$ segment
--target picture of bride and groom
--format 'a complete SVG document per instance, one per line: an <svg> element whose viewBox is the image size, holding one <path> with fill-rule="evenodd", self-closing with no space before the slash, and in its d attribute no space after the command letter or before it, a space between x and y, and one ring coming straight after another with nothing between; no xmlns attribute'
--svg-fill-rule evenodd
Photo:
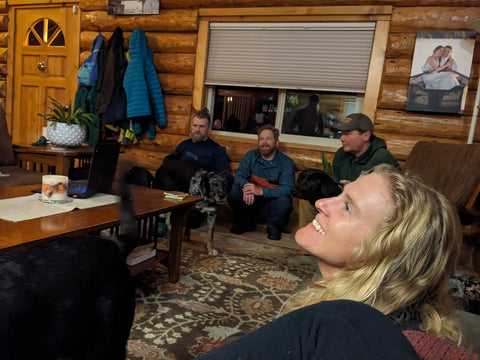
<svg viewBox="0 0 480 360"><path fill-rule="evenodd" d="M411 73L406 110L435 112L462 113L464 108L470 74L475 40L475 31L422 31L417 34Z"/></svg>

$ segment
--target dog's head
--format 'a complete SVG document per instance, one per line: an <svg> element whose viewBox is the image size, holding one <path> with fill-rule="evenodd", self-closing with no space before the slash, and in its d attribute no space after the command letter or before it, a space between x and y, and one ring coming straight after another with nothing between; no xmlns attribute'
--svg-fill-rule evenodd
<svg viewBox="0 0 480 360"><path fill-rule="evenodd" d="M225 203L231 186L231 181L228 175L211 171L209 172L203 169L197 171L191 179L189 193L193 195L199 196L211 203Z"/></svg>
<svg viewBox="0 0 480 360"><path fill-rule="evenodd" d="M205 199L208 197L208 191L207 186L208 182L207 177L208 171L201 169L197 171L196 171L195 175L191 178L190 183L189 192L191 195L200 196Z"/></svg>
<svg viewBox="0 0 480 360"><path fill-rule="evenodd" d="M314 206L315 201L321 198L325 198L337 196L342 191L339 187L328 174L321 170L315 169L306 169L299 174L297 181L291 191L292 195L298 198L308 200Z"/></svg>
<svg viewBox="0 0 480 360"><path fill-rule="evenodd" d="M219 173L211 172L208 179L209 187L209 199L217 204L224 203L227 201L228 194L231 187L231 181L229 176L223 173Z"/></svg>

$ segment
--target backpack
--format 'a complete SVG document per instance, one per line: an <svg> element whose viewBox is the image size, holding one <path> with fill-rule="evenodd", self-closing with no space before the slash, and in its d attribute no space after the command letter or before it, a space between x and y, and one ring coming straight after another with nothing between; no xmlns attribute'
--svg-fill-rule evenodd
<svg viewBox="0 0 480 360"><path fill-rule="evenodd" d="M85 61L78 71L78 83L85 85L94 85L98 77L98 54L104 42L104 36L100 33L95 39L93 44L91 53Z"/></svg>
<svg viewBox="0 0 480 360"><path fill-rule="evenodd" d="M141 167L134 166L124 175L123 180L128 184L136 185L153 188L153 183L155 179L148 169Z"/></svg>

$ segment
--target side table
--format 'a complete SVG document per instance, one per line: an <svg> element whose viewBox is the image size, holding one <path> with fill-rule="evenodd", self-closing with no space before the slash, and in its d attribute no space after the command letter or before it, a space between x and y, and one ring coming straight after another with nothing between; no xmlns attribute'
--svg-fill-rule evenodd
<svg viewBox="0 0 480 360"><path fill-rule="evenodd" d="M35 171L40 171L44 173L49 173L59 175L64 175L68 176L69 170L72 165L73 160L77 159L81 161L90 159L93 151L93 147L83 146L72 148L56 148L50 144L46 146L35 146L28 144L14 144L13 146L19 167Z"/></svg>

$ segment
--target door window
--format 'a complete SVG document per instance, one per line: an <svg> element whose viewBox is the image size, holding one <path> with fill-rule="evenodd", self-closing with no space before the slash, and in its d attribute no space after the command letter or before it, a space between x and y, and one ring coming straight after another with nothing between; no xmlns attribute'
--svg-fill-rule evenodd
<svg viewBox="0 0 480 360"><path fill-rule="evenodd" d="M37 21L32 25L31 25L27 35L27 46L65 46L65 41L64 37L63 32L59 26L54 21L47 18L42 18Z"/></svg>

